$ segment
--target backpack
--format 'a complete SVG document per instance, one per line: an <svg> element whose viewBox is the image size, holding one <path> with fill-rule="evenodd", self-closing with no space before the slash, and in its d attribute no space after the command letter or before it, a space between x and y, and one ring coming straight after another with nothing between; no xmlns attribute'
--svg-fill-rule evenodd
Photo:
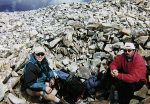
<svg viewBox="0 0 150 104"><path fill-rule="evenodd" d="M85 87L89 94L93 94L96 90L96 89L100 83L100 79L99 81L96 75L94 75L90 77L86 80L84 82Z"/></svg>
<svg viewBox="0 0 150 104"><path fill-rule="evenodd" d="M95 93L96 90L102 88L102 84L104 87L104 80L106 76L105 77L105 73L99 73L97 74L98 75L94 74L90 77L84 81L84 85L87 91L90 95Z"/></svg>
<svg viewBox="0 0 150 104"><path fill-rule="evenodd" d="M66 79L68 80L63 80L59 81L61 82L60 88L58 94L64 97L65 100L71 104L74 104L84 93L85 89L84 85L80 79L80 78L74 75L69 74L71 75Z"/></svg>

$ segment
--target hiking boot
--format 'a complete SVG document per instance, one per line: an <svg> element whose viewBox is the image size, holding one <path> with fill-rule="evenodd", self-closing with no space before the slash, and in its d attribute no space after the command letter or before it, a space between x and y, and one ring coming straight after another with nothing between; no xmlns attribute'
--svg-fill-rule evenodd
<svg viewBox="0 0 150 104"><path fill-rule="evenodd" d="M56 104L70 104L68 102L63 99L60 99L60 102Z"/></svg>

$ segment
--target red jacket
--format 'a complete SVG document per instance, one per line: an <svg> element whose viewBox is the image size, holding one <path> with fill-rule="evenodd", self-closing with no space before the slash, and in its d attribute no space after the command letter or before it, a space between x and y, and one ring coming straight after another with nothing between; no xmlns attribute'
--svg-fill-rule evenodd
<svg viewBox="0 0 150 104"><path fill-rule="evenodd" d="M117 56L114 61L110 64L110 70L117 69L123 69L124 73L119 73L117 77L120 80L124 81L128 83L132 83L140 81L142 81L146 82L146 67L144 59L137 53L139 52L135 52L135 53L132 60L129 63L126 59L124 54Z"/></svg>

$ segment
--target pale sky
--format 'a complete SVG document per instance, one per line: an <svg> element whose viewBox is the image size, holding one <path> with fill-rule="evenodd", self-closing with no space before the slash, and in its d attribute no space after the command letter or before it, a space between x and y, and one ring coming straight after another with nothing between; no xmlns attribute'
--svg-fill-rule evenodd
<svg viewBox="0 0 150 104"><path fill-rule="evenodd" d="M65 3L80 2L87 2L92 0L0 0L0 11L7 10L8 8L8 11L21 10L25 10L36 9L38 8L47 6L51 4L60 4L65 2Z"/></svg>
<svg viewBox="0 0 150 104"><path fill-rule="evenodd" d="M81 2L85 0L0 0L0 5L10 4L14 3L12 4L19 3L31 4L35 4L48 3L62 3L67 2L65 3L76 2Z"/></svg>

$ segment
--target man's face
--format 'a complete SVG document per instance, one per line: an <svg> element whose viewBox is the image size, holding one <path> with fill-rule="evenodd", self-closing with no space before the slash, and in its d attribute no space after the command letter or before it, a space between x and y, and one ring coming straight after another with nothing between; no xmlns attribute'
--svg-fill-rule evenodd
<svg viewBox="0 0 150 104"><path fill-rule="evenodd" d="M44 59L45 55L45 53L41 52L40 53L36 53L35 55L36 59L40 62Z"/></svg>
<svg viewBox="0 0 150 104"><path fill-rule="evenodd" d="M124 54L125 54L127 58L132 58L134 54L134 50L132 49L124 49Z"/></svg>

